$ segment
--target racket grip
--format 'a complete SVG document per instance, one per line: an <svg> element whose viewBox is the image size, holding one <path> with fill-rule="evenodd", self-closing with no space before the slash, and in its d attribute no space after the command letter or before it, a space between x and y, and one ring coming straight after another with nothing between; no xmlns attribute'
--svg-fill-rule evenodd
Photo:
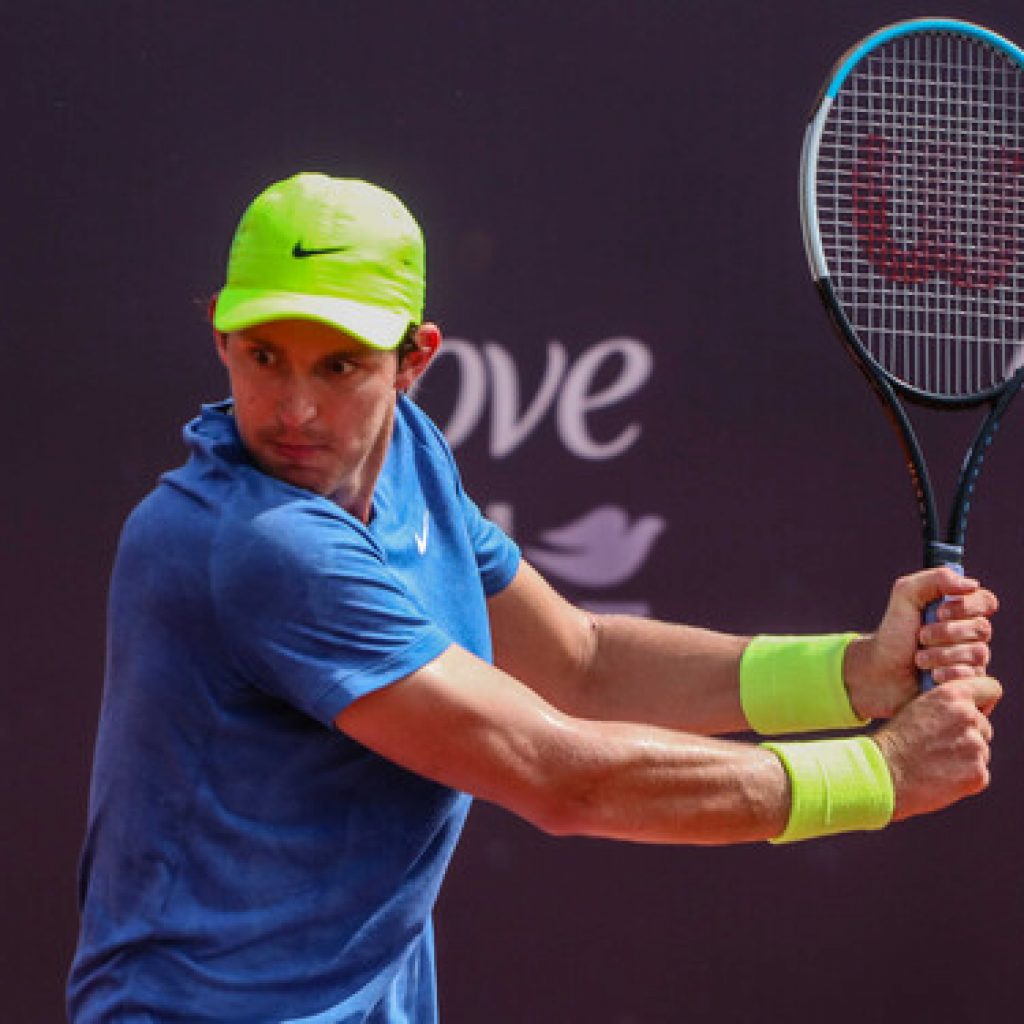
<svg viewBox="0 0 1024 1024"><path fill-rule="evenodd" d="M938 610L945 598L940 598L928 604L923 615L923 620L926 624L936 622ZM922 670L918 672L919 680L919 688L922 693L927 692L934 688L936 684L930 671ZM950 560L937 561L936 566L944 566L952 569L959 575L964 575L963 565L958 562Z"/></svg>

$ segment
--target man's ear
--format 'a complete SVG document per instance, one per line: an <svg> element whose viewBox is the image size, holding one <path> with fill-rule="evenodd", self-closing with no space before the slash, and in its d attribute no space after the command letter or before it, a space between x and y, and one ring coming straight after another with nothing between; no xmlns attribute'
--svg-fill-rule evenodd
<svg viewBox="0 0 1024 1024"><path fill-rule="evenodd" d="M396 376L396 388L401 391L407 391L411 389L426 370L442 345L442 336L437 324L425 323L418 327L415 336L417 348L407 353L402 360Z"/></svg>

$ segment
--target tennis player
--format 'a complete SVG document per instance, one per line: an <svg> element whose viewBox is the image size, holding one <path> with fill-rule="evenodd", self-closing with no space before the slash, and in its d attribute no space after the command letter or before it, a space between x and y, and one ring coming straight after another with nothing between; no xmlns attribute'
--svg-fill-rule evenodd
<svg viewBox="0 0 1024 1024"><path fill-rule="evenodd" d="M68 985L73 1024L144 1021L429 1024L437 1019L431 909L473 796L495 802L546 831L657 843L785 842L865 829L938 809L986 787L996 681L986 676L994 595L942 568L899 579L875 634L750 638L577 610L555 593L463 491L452 456L438 430L404 393L425 371L442 343L438 327L422 321L425 252L419 226L396 197L367 183L302 173L263 191L245 212L231 248L226 285L211 307L216 349L229 374L231 399L208 407L184 429L189 461L166 475L129 517L120 540L110 591L108 660L81 874L82 930ZM733 732L843 731L836 739L755 743L714 737ZM916 700L915 670L924 666L944 685ZM945 596L941 621L921 628L921 609ZM888 719L867 736L868 719Z"/></svg>

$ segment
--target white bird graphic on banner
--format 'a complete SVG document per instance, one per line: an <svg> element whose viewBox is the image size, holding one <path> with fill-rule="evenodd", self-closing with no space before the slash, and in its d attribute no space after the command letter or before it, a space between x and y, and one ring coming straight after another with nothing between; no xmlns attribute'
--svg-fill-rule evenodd
<svg viewBox="0 0 1024 1024"><path fill-rule="evenodd" d="M620 507L608 505L598 507L575 521L540 534L543 546L529 546L525 551L528 560L539 568L551 573L572 584L594 587L612 587L624 582L634 575L648 556L653 545L666 526L666 521L657 515L644 515L631 523L628 513Z"/></svg>

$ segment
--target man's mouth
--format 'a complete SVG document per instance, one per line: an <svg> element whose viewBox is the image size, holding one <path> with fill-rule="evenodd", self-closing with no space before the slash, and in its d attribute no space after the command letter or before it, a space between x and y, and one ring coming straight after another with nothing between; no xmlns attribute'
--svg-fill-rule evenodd
<svg viewBox="0 0 1024 1024"><path fill-rule="evenodd" d="M300 442L290 442L272 441L269 446L275 454L286 461L295 462L306 462L316 457L324 450L325 446L319 444Z"/></svg>

